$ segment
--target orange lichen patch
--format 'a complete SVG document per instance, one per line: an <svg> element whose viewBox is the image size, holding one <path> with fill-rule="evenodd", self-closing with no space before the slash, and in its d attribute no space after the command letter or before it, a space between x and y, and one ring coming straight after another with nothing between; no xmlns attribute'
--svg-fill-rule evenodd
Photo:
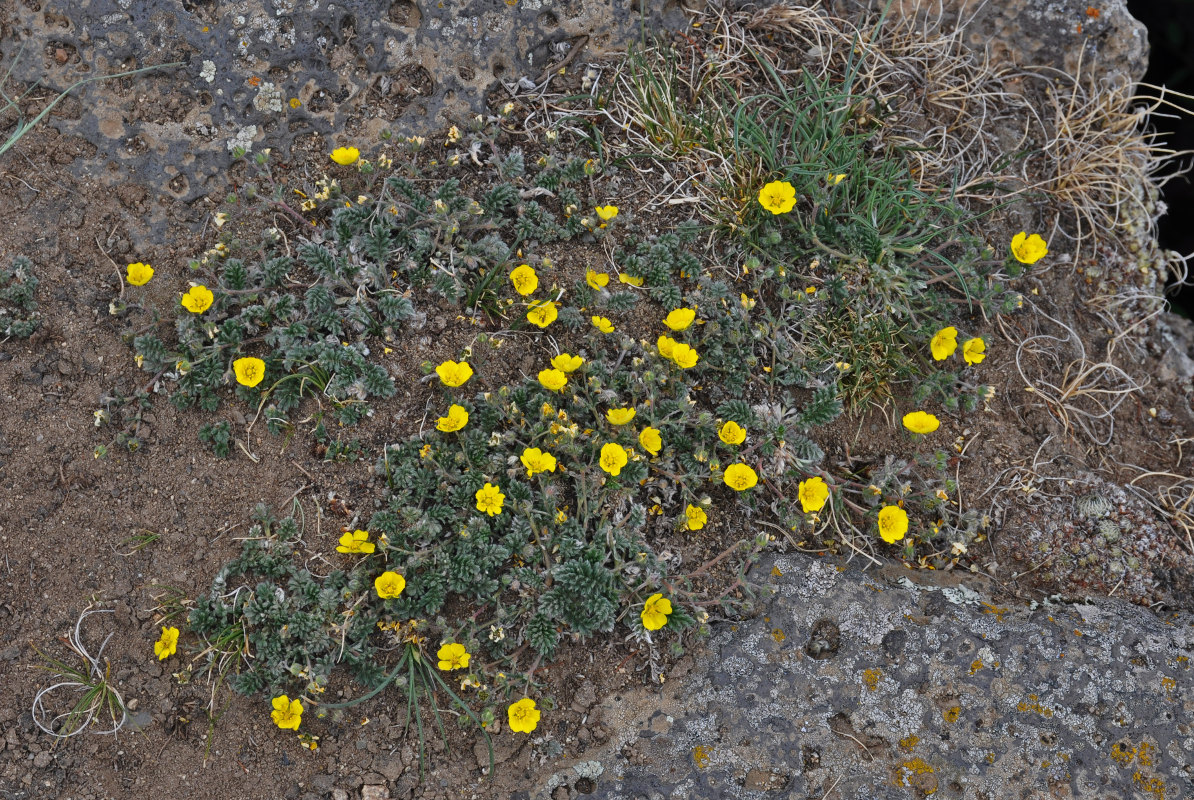
<svg viewBox="0 0 1194 800"><path fill-rule="evenodd" d="M1038 713L1047 718L1053 716L1053 710L1043 706L1040 704L1038 695L1034 694L1030 694L1027 701L1021 701L1017 706L1017 710L1023 712L1031 711Z"/></svg>
<svg viewBox="0 0 1194 800"><path fill-rule="evenodd" d="M1164 676L1160 681L1162 688L1169 692L1173 692L1176 687L1176 681L1172 677Z"/></svg>
<svg viewBox="0 0 1194 800"><path fill-rule="evenodd" d="M878 668L872 669L867 668L863 673L863 681L869 691L877 691L879 681L883 674L881 669Z"/></svg>
<svg viewBox="0 0 1194 800"><path fill-rule="evenodd" d="M771 574L774 577L781 577L783 574L776 565L772 567Z"/></svg>
<svg viewBox="0 0 1194 800"><path fill-rule="evenodd" d="M698 770L705 769L711 760L713 748L708 748L702 745L695 745L692 752L694 763Z"/></svg>
<svg viewBox="0 0 1194 800"><path fill-rule="evenodd" d="M1154 762L1153 755L1156 748L1144 741L1139 747L1137 753L1137 763L1143 766L1152 766Z"/></svg>
<svg viewBox="0 0 1194 800"><path fill-rule="evenodd" d="M951 724L955 723L958 719L961 710L959 706L953 706L943 711L943 719L946 723Z"/></svg>
<svg viewBox="0 0 1194 800"><path fill-rule="evenodd" d="M248 85L253 87L257 87L261 84L261 79L256 76L252 76L247 81Z"/></svg>
<svg viewBox="0 0 1194 800"><path fill-rule="evenodd" d="M1166 792L1164 783L1159 778L1146 776L1138 770L1133 775L1133 782L1137 784L1141 790L1156 797L1159 800L1164 800Z"/></svg>
<svg viewBox="0 0 1194 800"><path fill-rule="evenodd" d="M1088 17L1092 18L1100 18L1100 12L1097 8L1092 6L1088 6L1085 12Z"/></svg>
<svg viewBox="0 0 1194 800"><path fill-rule="evenodd" d="M993 614L999 622L1003 622L1003 615L1008 613L1009 609L1006 607L1002 607L996 606L988 602L984 601L982 602L985 607L981 612L984 613Z"/></svg>
<svg viewBox="0 0 1194 800"><path fill-rule="evenodd" d="M904 771L906 770L910 779L912 776L921 775L932 774L936 771L920 757L916 757L906 761L901 764L902 769L897 770L894 782L896 786L904 786L906 779Z"/></svg>
<svg viewBox="0 0 1194 800"><path fill-rule="evenodd" d="M899 742L899 746L906 751L909 751L919 743L920 739L917 735L910 735L898 741Z"/></svg>
<svg viewBox="0 0 1194 800"><path fill-rule="evenodd" d="M1117 743L1112 746L1110 753L1111 758L1122 766L1127 766L1135 757L1137 752L1136 748Z"/></svg>
<svg viewBox="0 0 1194 800"><path fill-rule="evenodd" d="M776 628L771 631L771 636L776 643L781 643L787 638L783 630L779 628Z"/></svg>
<svg viewBox="0 0 1194 800"><path fill-rule="evenodd" d="M981 659L975 659L970 666L969 675L974 675L975 674L984 667L984 665Z"/></svg>

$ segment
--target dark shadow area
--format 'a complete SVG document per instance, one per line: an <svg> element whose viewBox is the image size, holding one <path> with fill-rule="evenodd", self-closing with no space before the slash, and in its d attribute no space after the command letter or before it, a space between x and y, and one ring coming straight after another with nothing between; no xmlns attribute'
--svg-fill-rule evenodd
<svg viewBox="0 0 1194 800"><path fill-rule="evenodd" d="M1148 83L1165 86L1179 92L1194 95L1194 0L1128 0L1129 12L1147 26L1150 46L1149 67L1144 79ZM1188 255L1194 253L1194 180L1188 175L1171 180L1163 189L1163 198L1168 206L1168 213L1158 223L1159 246ZM1184 116L1180 118L1160 118L1155 126L1165 134L1162 139L1168 147L1177 150L1194 149L1194 117ZM1175 311L1194 318L1194 286L1177 287L1170 297Z"/></svg>

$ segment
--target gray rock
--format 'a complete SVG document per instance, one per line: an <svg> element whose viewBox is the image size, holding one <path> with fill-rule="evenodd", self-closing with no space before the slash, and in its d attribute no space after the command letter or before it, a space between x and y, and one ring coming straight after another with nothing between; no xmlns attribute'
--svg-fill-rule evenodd
<svg viewBox="0 0 1194 800"><path fill-rule="evenodd" d="M390 794L388 788L383 785L368 784L362 787L361 800L390 800Z"/></svg>
<svg viewBox="0 0 1194 800"><path fill-rule="evenodd" d="M825 796L830 787L842 798L877 798L939 795L964 798L1026 796L1133 797L1145 786L1166 786L1174 797L1189 793L1194 775L1194 617L1187 613L1161 620L1143 608L1113 599L1035 607L1001 600L972 583L970 592L942 591L950 586L912 583L902 571L866 573L793 554L765 558L752 574L775 589L754 619L718 626L689 676L604 699L598 706L614 724L611 741L584 754L605 768L592 797L679 796L741 798ZM832 660L811 659L804 647L815 625L830 615L838 622L842 646ZM546 800L560 784L560 778L538 784L531 797ZM937 616L926 615L926 607L947 596ZM652 733L652 726L670 716L666 734Z"/></svg>
<svg viewBox="0 0 1194 800"><path fill-rule="evenodd" d="M403 773L405 768L401 759L397 754L379 754L372 759L371 768L374 772L379 773L384 776L386 780L393 781L398 779Z"/></svg>

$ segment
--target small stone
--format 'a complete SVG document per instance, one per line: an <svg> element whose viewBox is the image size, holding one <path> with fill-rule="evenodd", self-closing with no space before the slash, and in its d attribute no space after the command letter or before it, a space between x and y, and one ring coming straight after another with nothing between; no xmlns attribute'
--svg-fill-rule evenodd
<svg viewBox="0 0 1194 800"><path fill-rule="evenodd" d="M45 751L43 751L36 754L34 758L34 766L38 769L44 769L50 766L53 760L51 754Z"/></svg>
<svg viewBox="0 0 1194 800"><path fill-rule="evenodd" d="M387 787L383 785L366 785L362 787L361 800L389 800L390 796Z"/></svg>
<svg viewBox="0 0 1194 800"><path fill-rule="evenodd" d="M578 713L585 713L593 706L596 701L596 689L593 683L589 680L585 680L577 690L571 706L572 710Z"/></svg>
<svg viewBox="0 0 1194 800"><path fill-rule="evenodd" d="M333 789L332 796L333 800L348 800L348 793L342 788L337 788Z"/></svg>

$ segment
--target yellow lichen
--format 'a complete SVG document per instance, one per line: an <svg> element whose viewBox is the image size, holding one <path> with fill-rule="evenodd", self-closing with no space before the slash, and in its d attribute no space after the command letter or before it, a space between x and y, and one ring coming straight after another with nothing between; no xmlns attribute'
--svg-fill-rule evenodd
<svg viewBox="0 0 1194 800"><path fill-rule="evenodd" d="M1050 709L1040 704L1038 695L1034 694L1030 694L1027 702L1021 701L1017 706L1017 710L1023 712L1031 711L1038 713L1047 718L1052 717L1054 712Z"/></svg>
<svg viewBox="0 0 1194 800"><path fill-rule="evenodd" d="M1153 753L1156 749L1146 742L1142 742L1137 751L1137 763L1144 766L1153 766Z"/></svg>
<svg viewBox="0 0 1194 800"><path fill-rule="evenodd" d="M882 670L878 668L872 669L867 668L863 673L863 681L869 691L876 691L878 687L878 683L882 676Z"/></svg>
<svg viewBox="0 0 1194 800"><path fill-rule="evenodd" d="M1152 795L1159 800L1164 800L1166 791L1164 783L1159 778L1153 777L1148 777L1138 770L1133 775L1133 780L1143 791Z"/></svg>
<svg viewBox="0 0 1194 800"><path fill-rule="evenodd" d="M970 667L969 674L973 675L984 667L984 665L981 659L977 659L973 661Z"/></svg>
<svg viewBox="0 0 1194 800"><path fill-rule="evenodd" d="M899 741L900 747L907 751L909 751L919 743L920 739L917 735L909 735Z"/></svg>
<svg viewBox="0 0 1194 800"><path fill-rule="evenodd" d="M936 771L920 757L916 757L906 761L901 764L902 768L912 774L918 775L923 774L932 774ZM896 786L902 786L906 785L904 772L897 770L894 782Z"/></svg>
<svg viewBox="0 0 1194 800"><path fill-rule="evenodd" d="M943 720L950 725L956 722L960 713L960 706L953 706L943 711Z"/></svg>
<svg viewBox="0 0 1194 800"><path fill-rule="evenodd" d="M1176 681L1171 677L1166 676L1161 679L1161 685L1167 692L1173 692L1176 687Z"/></svg>
<svg viewBox="0 0 1194 800"><path fill-rule="evenodd" d="M695 745L692 751L693 758L695 766L699 770L706 768L711 760L713 748L708 748L702 745Z"/></svg>
<svg viewBox="0 0 1194 800"><path fill-rule="evenodd" d="M1009 609L1006 607L999 607L985 601L982 602L985 607L982 611L982 613L988 613L994 615L999 622L1003 622L1003 615L1008 613Z"/></svg>
<svg viewBox="0 0 1194 800"><path fill-rule="evenodd" d="M1136 748L1117 743L1112 746L1110 753L1111 758L1122 766L1127 766L1135 757L1137 752Z"/></svg>
<svg viewBox="0 0 1194 800"><path fill-rule="evenodd" d="M783 630L779 628L776 628L771 631L771 635L774 641L781 643L787 638Z"/></svg>

